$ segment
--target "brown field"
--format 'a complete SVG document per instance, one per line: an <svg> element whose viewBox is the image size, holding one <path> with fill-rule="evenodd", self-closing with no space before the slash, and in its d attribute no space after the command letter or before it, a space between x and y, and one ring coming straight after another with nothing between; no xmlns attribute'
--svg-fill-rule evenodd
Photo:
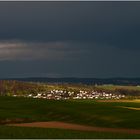
<svg viewBox="0 0 140 140"><path fill-rule="evenodd" d="M32 127L47 128L52 128L67 129L74 130L89 131L104 132L110 132L121 133L136 134L140 134L140 130L136 129L131 129L115 128L99 127L95 127L82 125L69 123L59 122L52 121L50 122L39 122L25 123L9 124L6 125L11 126L26 127Z"/></svg>

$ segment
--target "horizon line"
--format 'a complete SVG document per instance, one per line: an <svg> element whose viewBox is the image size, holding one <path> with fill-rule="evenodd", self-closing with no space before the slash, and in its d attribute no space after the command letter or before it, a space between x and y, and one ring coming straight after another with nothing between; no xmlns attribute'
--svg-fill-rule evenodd
<svg viewBox="0 0 140 140"><path fill-rule="evenodd" d="M6 80L11 79L32 79L39 78L43 78L48 79L46 78L53 79L67 79L65 78L70 79L140 79L140 77L72 77L74 76L70 77L72 76L65 77L67 76L63 77L48 77L50 76L46 77L39 76L35 77L37 76L33 76L31 77L9 77L5 78L7 77L3 78L0 78L0 80L4 80L8 79Z"/></svg>

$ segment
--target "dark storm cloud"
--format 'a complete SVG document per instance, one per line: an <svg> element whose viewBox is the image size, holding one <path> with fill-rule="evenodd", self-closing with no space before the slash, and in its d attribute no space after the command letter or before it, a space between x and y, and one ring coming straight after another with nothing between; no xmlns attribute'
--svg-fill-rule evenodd
<svg viewBox="0 0 140 140"><path fill-rule="evenodd" d="M78 42L82 41L95 42L104 44L111 45L118 47L138 47L140 43L139 40L140 26L140 2L0 2L0 20L1 18L0 27L1 27L0 38L1 40L10 39L16 39L28 41L42 41L46 42L53 41L78 41Z"/></svg>
<svg viewBox="0 0 140 140"><path fill-rule="evenodd" d="M123 49L115 47L109 46L105 46L103 47L96 44L84 43L60 43L62 42L54 43L38 43L40 44L34 43L27 43L27 44L19 42L9 42L9 44L4 45L0 44L0 54L1 58L0 59L0 67L1 65L0 74L1 77L18 77L27 76L25 77L38 76L65 77L69 76L88 77L109 77L120 76L131 77L135 76L136 77L139 73L140 68L139 65L140 52L135 49L132 51L129 49Z"/></svg>
<svg viewBox="0 0 140 140"><path fill-rule="evenodd" d="M139 60L140 58L140 43L139 39L140 35L140 2L0 2L0 77L11 77L34 76L57 76L61 77L66 76L95 77L106 77L127 76L125 77L139 76L140 66Z"/></svg>

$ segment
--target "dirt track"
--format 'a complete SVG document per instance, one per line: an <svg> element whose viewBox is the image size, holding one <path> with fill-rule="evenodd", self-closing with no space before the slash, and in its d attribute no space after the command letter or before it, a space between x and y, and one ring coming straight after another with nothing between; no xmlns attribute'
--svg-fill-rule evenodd
<svg viewBox="0 0 140 140"><path fill-rule="evenodd" d="M76 124L69 123L59 122L51 121L53 122L40 122L26 123L12 124L8 124L8 126L12 126L27 127L33 127L48 128L53 128L68 129L74 130L87 131L91 131L104 132L108 132L123 133L136 134L140 134L140 130L132 129L125 129L113 128L97 127L88 126Z"/></svg>

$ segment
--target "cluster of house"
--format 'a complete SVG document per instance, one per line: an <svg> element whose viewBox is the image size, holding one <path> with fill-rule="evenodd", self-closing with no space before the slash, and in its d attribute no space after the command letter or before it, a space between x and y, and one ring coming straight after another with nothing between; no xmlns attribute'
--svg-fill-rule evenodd
<svg viewBox="0 0 140 140"><path fill-rule="evenodd" d="M103 92L91 91L80 90L76 92L72 91L60 90L54 89L49 91L37 93L36 95L34 94L24 95L24 97L36 98L51 99L59 100L64 99L120 99L125 98L125 95L117 94ZM19 96L17 95L12 95L15 96Z"/></svg>

